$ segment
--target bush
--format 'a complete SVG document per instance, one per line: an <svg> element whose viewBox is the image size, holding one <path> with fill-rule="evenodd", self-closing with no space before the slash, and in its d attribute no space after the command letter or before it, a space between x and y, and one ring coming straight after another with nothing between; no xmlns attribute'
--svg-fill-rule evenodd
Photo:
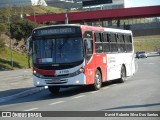
<svg viewBox="0 0 160 120"><path fill-rule="evenodd" d="M28 20L20 20L18 21L17 21L11 24L11 30L10 28L11 34L11 38L14 38L20 41L21 40L24 38L24 39L28 38L31 34L33 29L39 26L37 23L32 22Z"/></svg>
<svg viewBox="0 0 160 120"><path fill-rule="evenodd" d="M4 23L0 23L0 36L2 33L6 33L7 31L7 27Z"/></svg>
<svg viewBox="0 0 160 120"><path fill-rule="evenodd" d="M5 39L0 37L0 47L4 47L5 45Z"/></svg>

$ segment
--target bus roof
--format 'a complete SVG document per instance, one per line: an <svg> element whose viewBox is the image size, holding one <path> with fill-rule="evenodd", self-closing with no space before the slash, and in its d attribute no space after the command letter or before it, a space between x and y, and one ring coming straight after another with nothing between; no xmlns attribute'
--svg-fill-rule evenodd
<svg viewBox="0 0 160 120"><path fill-rule="evenodd" d="M70 26L80 27L85 30L93 30L98 31L96 30L111 32L123 33L127 33L130 34L128 33L132 34L132 31L130 30L126 30L120 29L110 28L98 26L90 26L86 25L72 24L60 24L58 25L52 25L39 27L34 29L35 30L47 28L53 27L57 27Z"/></svg>

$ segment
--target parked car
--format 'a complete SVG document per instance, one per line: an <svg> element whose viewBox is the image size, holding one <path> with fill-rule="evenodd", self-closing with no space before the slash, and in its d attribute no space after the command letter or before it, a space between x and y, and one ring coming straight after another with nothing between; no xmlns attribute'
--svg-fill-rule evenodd
<svg viewBox="0 0 160 120"><path fill-rule="evenodd" d="M160 56L160 47L158 50L157 48L157 52Z"/></svg>
<svg viewBox="0 0 160 120"><path fill-rule="evenodd" d="M139 58L137 59L142 58L147 58L147 53L144 51L140 51L136 53L136 58Z"/></svg>

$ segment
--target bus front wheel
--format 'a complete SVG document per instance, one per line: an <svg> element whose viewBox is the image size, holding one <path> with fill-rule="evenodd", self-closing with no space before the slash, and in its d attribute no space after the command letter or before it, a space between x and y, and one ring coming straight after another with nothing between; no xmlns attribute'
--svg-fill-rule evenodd
<svg viewBox="0 0 160 120"><path fill-rule="evenodd" d="M93 86L94 90L99 90L101 88L102 84L102 77L100 72L97 68L95 76L94 85Z"/></svg>
<svg viewBox="0 0 160 120"><path fill-rule="evenodd" d="M48 88L51 93L54 94L58 94L60 90L60 87L58 86L49 86Z"/></svg>

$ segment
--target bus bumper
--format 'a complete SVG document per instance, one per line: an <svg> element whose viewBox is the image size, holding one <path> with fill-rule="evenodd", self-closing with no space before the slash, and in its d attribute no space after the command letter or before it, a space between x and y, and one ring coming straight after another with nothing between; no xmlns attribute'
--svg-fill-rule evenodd
<svg viewBox="0 0 160 120"><path fill-rule="evenodd" d="M73 77L65 78L53 78L47 79L36 77L37 76L33 75L33 80L34 86L38 87L47 86L75 86L82 85L86 85L86 78L84 74L85 73L80 73L80 74Z"/></svg>

